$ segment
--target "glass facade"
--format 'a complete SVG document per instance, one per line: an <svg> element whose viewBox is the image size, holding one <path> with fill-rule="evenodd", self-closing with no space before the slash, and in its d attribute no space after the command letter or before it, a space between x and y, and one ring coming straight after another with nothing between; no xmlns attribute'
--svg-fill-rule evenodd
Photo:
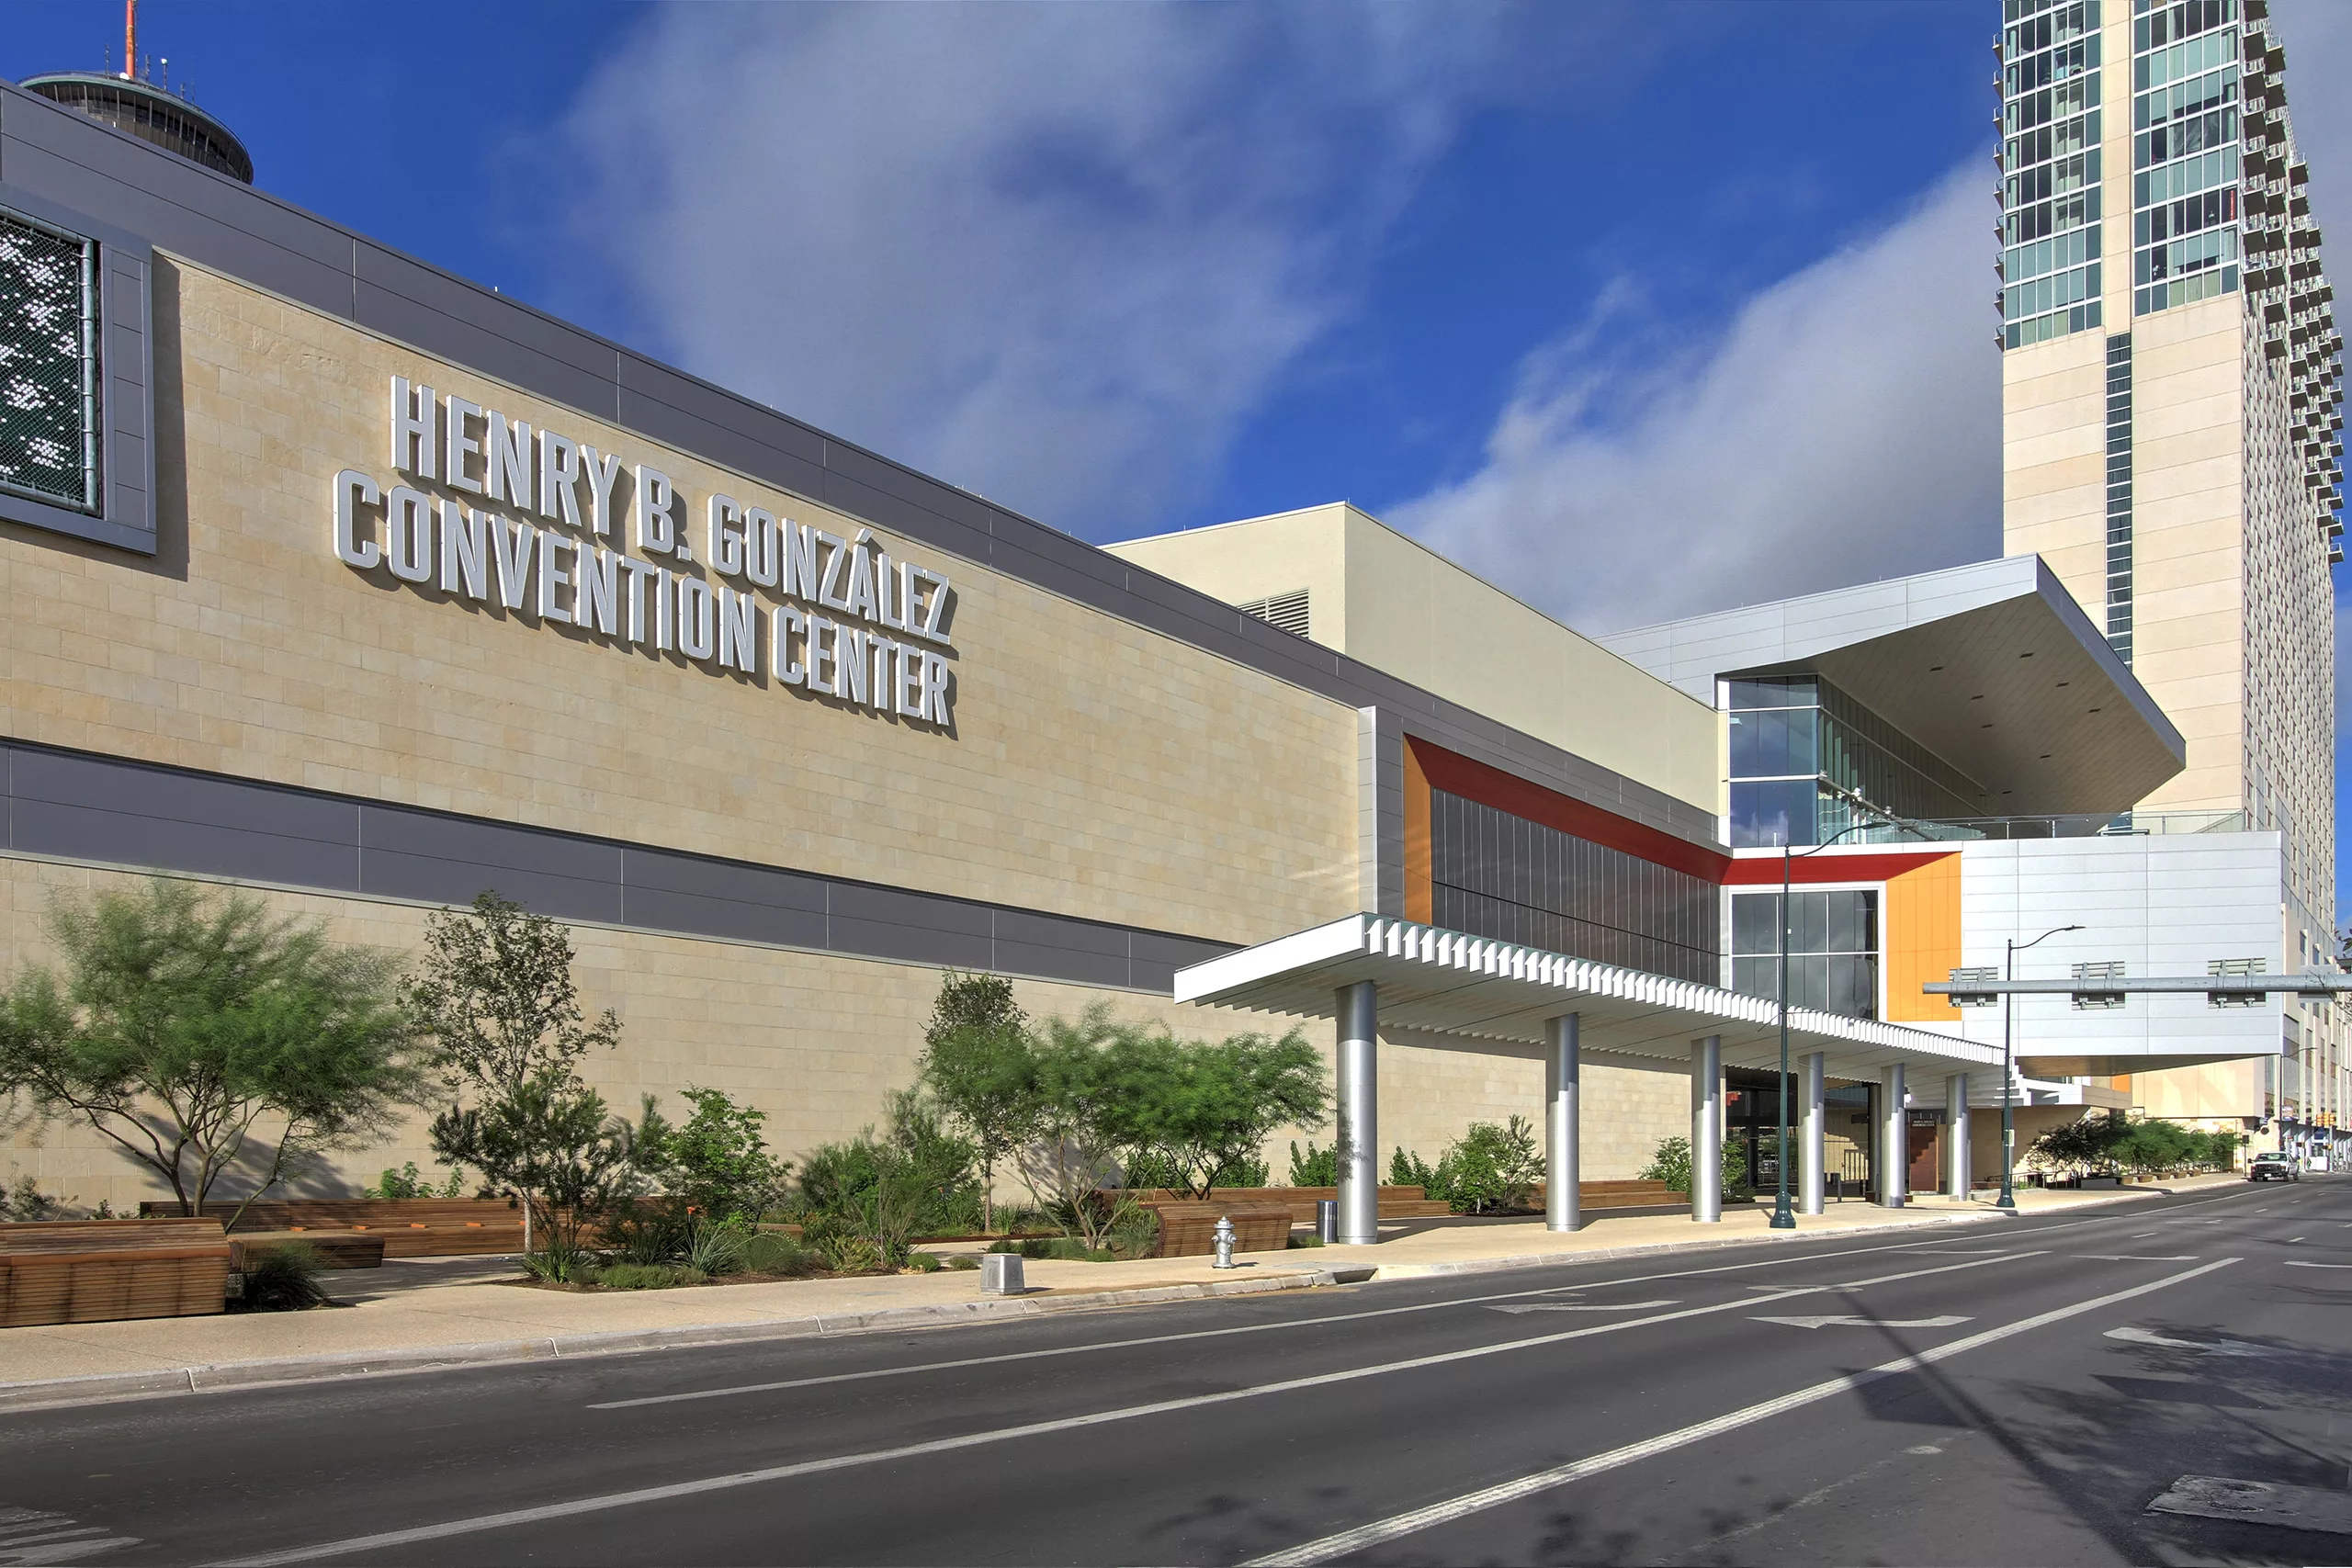
<svg viewBox="0 0 2352 1568"><path fill-rule="evenodd" d="M2238 290L2240 258L2240 83L2238 0L2133 0L2133 307L2135 316Z"/></svg>
<svg viewBox="0 0 2352 1568"><path fill-rule="evenodd" d="M1963 818L1984 814L1984 789L1830 683L1813 674L1795 674L1730 681L1729 716L1731 843L1736 848L1821 842L1855 822L1858 800L1902 818Z"/></svg>
<svg viewBox="0 0 2352 1568"><path fill-rule="evenodd" d="M2101 107L2100 0L2050 4L2043 0L2005 0L2002 92L2003 243L2001 307L2005 346L2013 348L2100 326Z"/></svg>
<svg viewBox="0 0 2352 1568"><path fill-rule="evenodd" d="M1858 1018L1878 1017L1878 895L1875 890L1796 891L1791 896L1789 1004ZM1733 990L1778 999L1781 894L1777 890L1732 896Z"/></svg>
<svg viewBox="0 0 2352 1568"><path fill-rule="evenodd" d="M2107 343L2106 505L2107 546L2106 611L2108 637L2116 653L2129 665L2132 657L2133 582L2132 440L2132 370L2131 336L2128 333L2111 335Z"/></svg>
<svg viewBox="0 0 2352 1568"><path fill-rule="evenodd" d="M1442 928L1710 985L1720 984L1720 917L1716 884L1434 788L1430 793L1432 923Z"/></svg>

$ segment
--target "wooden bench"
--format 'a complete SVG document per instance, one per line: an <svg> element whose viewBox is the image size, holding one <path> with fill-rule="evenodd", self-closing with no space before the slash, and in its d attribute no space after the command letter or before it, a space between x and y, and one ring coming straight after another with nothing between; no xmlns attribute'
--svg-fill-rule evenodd
<svg viewBox="0 0 2352 1568"><path fill-rule="evenodd" d="M32 1222L0 1224L0 1327L220 1314L224 1310L231 1248L217 1218L177 1218L80 1222Z"/></svg>
<svg viewBox="0 0 2352 1568"><path fill-rule="evenodd" d="M250 1203L236 1223L236 1233L356 1231L383 1235L385 1258L513 1254L523 1251L523 1215L519 1207L506 1201L459 1199L368 1200L262 1200ZM205 1214L226 1221L237 1212L234 1201L217 1201L205 1205ZM172 1213L177 1205L142 1201L141 1215Z"/></svg>
<svg viewBox="0 0 2352 1568"><path fill-rule="evenodd" d="M1290 1205L1279 1203L1235 1203L1216 1201L1170 1201L1144 1202L1143 1206L1159 1216L1159 1239L1154 1257L1202 1256L1214 1254L1216 1224L1221 1217L1232 1220L1236 1252L1257 1252L1286 1249L1294 1219Z"/></svg>
<svg viewBox="0 0 2352 1568"><path fill-rule="evenodd" d="M1338 1198L1337 1187L1213 1188L1208 1201L1288 1205L1294 1224L1312 1225L1317 1219L1317 1201ZM1379 1219L1440 1218L1452 1213L1446 1201L1428 1200L1424 1189L1417 1185L1384 1185L1377 1188ZM1135 1190L1133 1196L1147 1205L1193 1201L1187 1195L1161 1190Z"/></svg>
<svg viewBox="0 0 2352 1568"><path fill-rule="evenodd" d="M313 1251L318 1269L329 1270L380 1268L386 1253L386 1233L356 1230L315 1230L260 1232L238 1231L230 1236L232 1270L242 1272L252 1267L254 1259L262 1253L285 1246L306 1246Z"/></svg>
<svg viewBox="0 0 2352 1568"><path fill-rule="evenodd" d="M1674 1190L1663 1181L1645 1180L1583 1181L1578 1184L1580 1210L1587 1211L1621 1208L1688 1205L1688 1195ZM1545 1206L1548 1193L1547 1184L1538 1182L1532 1189L1532 1206L1540 1211Z"/></svg>

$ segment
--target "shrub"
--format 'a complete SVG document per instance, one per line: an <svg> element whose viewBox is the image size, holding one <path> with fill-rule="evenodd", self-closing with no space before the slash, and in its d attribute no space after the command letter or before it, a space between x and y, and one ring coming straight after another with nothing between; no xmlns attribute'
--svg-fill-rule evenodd
<svg viewBox="0 0 2352 1568"><path fill-rule="evenodd" d="M941 1258L934 1254L917 1252L910 1256L907 1266L917 1271L927 1274L939 1271L943 1266Z"/></svg>
<svg viewBox="0 0 2352 1568"><path fill-rule="evenodd" d="M944 1266L950 1270L977 1270L980 1266L978 1258L968 1254L957 1254L947 1257L944 1261Z"/></svg>
<svg viewBox="0 0 2352 1568"><path fill-rule="evenodd" d="M1130 1190L1146 1190L1159 1189L1182 1192L1189 1190L1188 1175L1170 1156L1155 1149L1127 1151L1121 1158L1123 1186Z"/></svg>
<svg viewBox="0 0 2352 1568"><path fill-rule="evenodd" d="M0 1222L32 1222L51 1220L62 1217L67 1201L40 1191L34 1176L21 1173L5 1190L0 1190Z"/></svg>
<svg viewBox="0 0 2352 1568"><path fill-rule="evenodd" d="M305 1244L276 1245L248 1256L242 1275L241 1306L246 1311L296 1311L320 1306L331 1299L319 1282L320 1260L316 1251Z"/></svg>
<svg viewBox="0 0 2352 1568"><path fill-rule="evenodd" d="M662 1126L639 1152L639 1163L693 1213L719 1222L739 1217L754 1222L785 1197L790 1165L769 1155L762 1131L766 1113L737 1103L720 1089L688 1087L683 1094L695 1109L686 1121L674 1128Z"/></svg>
<svg viewBox="0 0 2352 1568"><path fill-rule="evenodd" d="M1302 1156L1300 1145L1294 1140L1290 1145L1289 1182L1294 1187L1318 1187L1336 1186L1338 1178L1337 1146L1319 1149L1310 1139Z"/></svg>
<svg viewBox="0 0 2352 1568"><path fill-rule="evenodd" d="M622 1290L652 1290L706 1283L709 1276L701 1270L686 1266L616 1263L596 1270L589 1278L591 1282L606 1289Z"/></svg>
<svg viewBox="0 0 2352 1568"><path fill-rule="evenodd" d="M729 1218L722 1221L699 1223L693 1230L684 1255L685 1265L707 1276L724 1276L744 1272L752 1230L741 1219Z"/></svg>
<svg viewBox="0 0 2352 1568"><path fill-rule="evenodd" d="M1386 1183L1393 1186L1418 1186L1423 1189L1427 1197L1433 1201L1448 1201L1451 1197L1450 1174L1440 1168L1432 1168L1418 1156L1399 1146L1394 1149ZM1335 1149L1333 1182L1317 1185L1335 1185L1337 1176Z"/></svg>
<svg viewBox="0 0 2352 1568"><path fill-rule="evenodd" d="M438 1188L422 1177L414 1161L406 1161L400 1169L385 1168L375 1185L362 1189L361 1198L379 1200L456 1199L462 1194L464 1183L462 1167L451 1167L447 1181Z"/></svg>
<svg viewBox="0 0 2352 1568"><path fill-rule="evenodd" d="M1688 1138L1671 1135L1659 1142L1648 1165L1639 1174L1639 1179L1662 1181L1675 1193L1689 1195L1691 1185L1691 1152ZM1744 1143L1726 1142L1722 1157L1722 1185L1727 1195L1746 1192L1749 1179Z"/></svg>
<svg viewBox="0 0 2352 1568"><path fill-rule="evenodd" d="M546 1282L565 1283L585 1282L594 1274L599 1260L594 1252L574 1243L550 1236L541 1247L526 1252L521 1259L525 1270L534 1278Z"/></svg>
<svg viewBox="0 0 2352 1568"><path fill-rule="evenodd" d="M967 974L950 970L944 977L925 1032L926 1051L920 1067L920 1081L930 1089L948 1119L972 1145L978 1168L983 1230L994 1230L993 1180L996 1168L1034 1136L1038 1119L1036 1061L1024 1014L1014 1000L1010 982L999 976Z"/></svg>
<svg viewBox="0 0 2352 1568"><path fill-rule="evenodd" d="M1532 1126L1524 1117L1513 1114L1505 1124L1472 1123L1460 1142L1448 1150L1440 1167L1451 1167L1449 1200L1456 1213L1513 1212L1528 1208L1534 1184L1544 1177L1545 1162L1538 1153Z"/></svg>
<svg viewBox="0 0 2352 1568"><path fill-rule="evenodd" d="M744 1244L743 1266L746 1272L791 1278L816 1272L823 1264L814 1250L788 1234L770 1231L754 1232Z"/></svg>

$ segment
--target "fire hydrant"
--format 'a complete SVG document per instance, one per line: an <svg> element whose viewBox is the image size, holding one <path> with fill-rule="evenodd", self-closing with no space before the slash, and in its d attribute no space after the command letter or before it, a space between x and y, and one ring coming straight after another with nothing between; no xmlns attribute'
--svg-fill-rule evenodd
<svg viewBox="0 0 2352 1568"><path fill-rule="evenodd" d="M1229 1217L1220 1216L1214 1230L1215 1260L1212 1267L1222 1269L1236 1268L1233 1258L1235 1240L1235 1231Z"/></svg>

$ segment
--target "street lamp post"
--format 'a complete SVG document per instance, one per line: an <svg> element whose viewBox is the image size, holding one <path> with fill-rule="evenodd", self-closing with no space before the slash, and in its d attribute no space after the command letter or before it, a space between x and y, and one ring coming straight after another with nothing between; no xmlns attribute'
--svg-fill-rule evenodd
<svg viewBox="0 0 2352 1568"><path fill-rule="evenodd" d="M1783 833L1783 883L1780 906L1779 1004L1780 1064L1777 1190L1775 1206L1768 1228L1796 1229L1789 1182L1790 1012L1788 968L1792 928L1792 848L1786 829ZM1891 826L1925 836L1907 823L1881 812L1876 819L1854 822L1808 849L1808 856L1833 845L1848 834L1879 826Z"/></svg>
<svg viewBox="0 0 2352 1568"><path fill-rule="evenodd" d="M2013 1183L2015 1130L2013 1113L2012 1030L2014 994L2004 990L2004 1070L2002 1089L2002 1133L2003 1164L2000 1192L1996 1207L2013 1213L2016 1209ZM2086 929L2077 923L2049 930L2027 943L2019 943L2013 938L2007 939L2004 970L2004 981L2014 981L2014 960L2016 953L2031 948L2053 935Z"/></svg>

